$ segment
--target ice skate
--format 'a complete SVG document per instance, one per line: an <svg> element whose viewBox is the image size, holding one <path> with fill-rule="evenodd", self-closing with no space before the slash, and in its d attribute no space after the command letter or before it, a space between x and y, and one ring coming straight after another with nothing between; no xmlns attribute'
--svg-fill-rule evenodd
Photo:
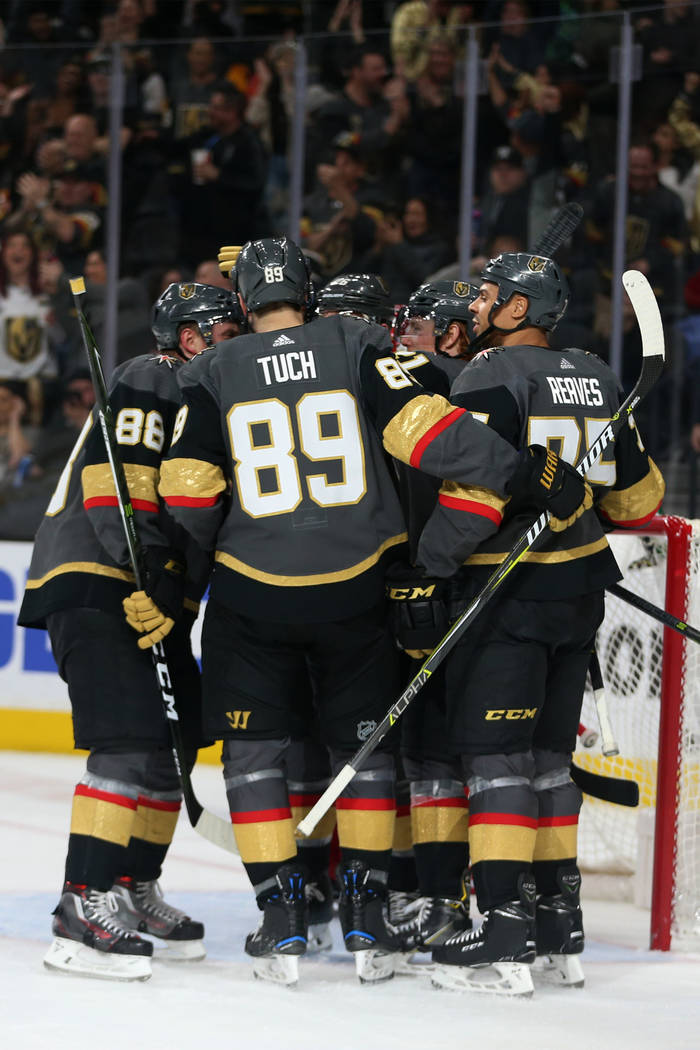
<svg viewBox="0 0 700 1050"><path fill-rule="evenodd" d="M331 923L333 916L333 891L330 877L326 873L306 883L306 896L309 912L308 944L307 949L308 953L315 953L333 950L333 941L331 931Z"/></svg>
<svg viewBox="0 0 700 1050"><path fill-rule="evenodd" d="M433 950L434 969L431 978L434 986L447 989L511 996L531 996L534 989L529 965L535 960L534 911L535 888L533 880L521 878L519 899L488 910L479 929L454 934Z"/></svg>
<svg viewBox="0 0 700 1050"><path fill-rule="evenodd" d="M444 942L451 935L471 928L471 921L467 909L462 901L449 898L431 897L421 897L414 903L412 916L407 910L404 921L395 924L397 935L401 941L402 951L397 954L396 976L420 976L433 971L431 960L425 960L425 954Z"/></svg>
<svg viewBox="0 0 700 1050"><path fill-rule="evenodd" d="M204 935L204 926L165 901L158 880L138 881L128 876L117 879L112 889L118 905L118 917L126 928L158 939L153 958L170 961L193 961L203 959L206 954L202 939Z"/></svg>
<svg viewBox="0 0 700 1050"><path fill-rule="evenodd" d="M585 981L582 967L578 956L584 949L584 933L579 894L580 888L580 874L572 872L561 875L558 880L563 893L550 896L540 896L537 901L535 926L537 959L532 971L538 980L545 983L569 987L583 987Z"/></svg>
<svg viewBox="0 0 700 1050"><path fill-rule="evenodd" d="M55 938L44 959L44 965L49 969L73 975L120 981L145 980L150 978L153 946L123 925L118 916L118 905L114 894L82 886L66 884L54 914L52 929Z"/></svg>
<svg viewBox="0 0 700 1050"><path fill-rule="evenodd" d="M370 871L363 862L355 860L338 868L338 875L340 887L339 914L346 948L355 955L356 972L361 983L372 983L389 979L394 976L396 954L399 944L392 926L388 924L384 913L385 901L385 890L380 882L372 880Z"/></svg>
<svg viewBox="0 0 700 1050"><path fill-rule="evenodd" d="M258 928L246 937L245 952L254 958L253 971L257 978L288 986L295 985L298 980L298 957L307 951L308 909L305 892L306 880L305 873L293 864L285 864L275 875L276 887L263 902L263 915Z"/></svg>

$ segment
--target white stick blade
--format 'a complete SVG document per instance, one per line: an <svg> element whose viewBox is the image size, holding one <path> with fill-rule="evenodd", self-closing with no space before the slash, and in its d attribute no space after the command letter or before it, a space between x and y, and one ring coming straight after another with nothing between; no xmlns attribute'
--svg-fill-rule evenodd
<svg viewBox="0 0 700 1050"><path fill-rule="evenodd" d="M195 826L195 831L218 847L235 854L239 853L236 843L232 825L230 822L204 809Z"/></svg>
<svg viewBox="0 0 700 1050"><path fill-rule="evenodd" d="M650 284L644 274L637 270L627 270L622 277L622 282L632 304L640 330L642 341L642 352L644 357L659 355L664 358L664 337L663 326L658 304Z"/></svg>

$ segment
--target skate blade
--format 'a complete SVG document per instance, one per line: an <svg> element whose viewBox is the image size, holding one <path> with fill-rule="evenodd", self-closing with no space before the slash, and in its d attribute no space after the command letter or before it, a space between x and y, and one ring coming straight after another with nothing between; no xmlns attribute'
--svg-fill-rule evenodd
<svg viewBox="0 0 700 1050"><path fill-rule="evenodd" d="M431 975L431 982L435 987L453 990L514 997L532 997L534 987L529 964L499 961L486 966L465 966L436 964Z"/></svg>
<svg viewBox="0 0 700 1050"><path fill-rule="evenodd" d="M395 969L396 953L375 949L364 949L353 953L355 962L356 973L361 983L365 984L382 982L394 977Z"/></svg>
<svg viewBox="0 0 700 1050"><path fill-rule="evenodd" d="M293 956L276 953L271 955L253 959L253 971L255 978L290 987L296 985L298 981L298 956Z"/></svg>
<svg viewBox="0 0 700 1050"><path fill-rule="evenodd" d="M562 955L553 954L538 956L533 966L533 975L538 983L565 987L582 988L585 983L585 976L578 955Z"/></svg>
<svg viewBox="0 0 700 1050"><path fill-rule="evenodd" d="M154 952L153 959L159 962L183 962L198 961L206 958L206 950L202 940L182 941L171 941L154 938L152 942L154 946Z"/></svg>
<svg viewBox="0 0 700 1050"><path fill-rule="evenodd" d="M319 923L308 927L307 954L331 951L333 947L333 942L330 923Z"/></svg>
<svg viewBox="0 0 700 1050"><path fill-rule="evenodd" d="M434 968L434 964L427 958L421 955L417 952L398 952L395 956L395 964L394 973L396 977L407 977L412 978L425 976L430 974Z"/></svg>
<svg viewBox="0 0 700 1050"><path fill-rule="evenodd" d="M55 938L43 961L46 969L71 975L107 980L126 981L146 981L152 976L150 957L112 954L99 951L67 938Z"/></svg>

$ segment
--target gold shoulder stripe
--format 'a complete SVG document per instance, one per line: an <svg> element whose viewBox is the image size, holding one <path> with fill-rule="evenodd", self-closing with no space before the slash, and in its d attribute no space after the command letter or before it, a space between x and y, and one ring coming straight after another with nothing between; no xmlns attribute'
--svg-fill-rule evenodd
<svg viewBox="0 0 700 1050"><path fill-rule="evenodd" d="M408 402L386 425L383 432L383 443L388 452L396 458L408 463L416 446L431 428L456 410L442 395L419 394Z"/></svg>
<svg viewBox="0 0 700 1050"><path fill-rule="evenodd" d="M26 589L37 589L56 577L62 575L75 572L87 573L119 580L133 584L135 581L133 573L97 563L85 562L71 562L62 564L51 570L39 578L26 580Z"/></svg>
<svg viewBox="0 0 700 1050"><path fill-rule="evenodd" d="M347 568L333 572L299 576L278 575L259 570L222 551L216 551L215 560L236 572L247 577L273 586L288 587L316 586L341 582L356 577L376 564L386 549L407 541L407 533L402 533L387 540L371 555L360 562Z"/></svg>
<svg viewBox="0 0 700 1050"><path fill-rule="evenodd" d="M185 497L198 499L216 496L225 489L226 483L223 471L219 466L201 460L190 458L177 458L162 461L158 491L163 498L175 497Z"/></svg>
<svg viewBox="0 0 700 1050"><path fill-rule="evenodd" d="M125 463L124 468L129 494L132 500L142 500L158 504L157 488L158 472L156 468L130 463ZM113 478L109 464L97 464L84 467L81 474L84 501L93 500L97 498L116 495Z"/></svg>

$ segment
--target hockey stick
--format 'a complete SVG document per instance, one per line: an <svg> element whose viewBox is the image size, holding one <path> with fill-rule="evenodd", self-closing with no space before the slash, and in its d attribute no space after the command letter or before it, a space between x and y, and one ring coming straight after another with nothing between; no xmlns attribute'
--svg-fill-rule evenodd
<svg viewBox="0 0 700 1050"><path fill-rule="evenodd" d="M584 769L572 762L570 770L571 778L581 791L592 797L615 804L633 808L639 805L639 787L635 780L604 776Z"/></svg>
<svg viewBox="0 0 700 1050"><path fill-rule="evenodd" d="M574 201L561 207L550 221L548 225L532 250L532 254L540 255L550 258L573 233L579 225L584 213L582 207Z"/></svg>
<svg viewBox="0 0 700 1050"><path fill-rule="evenodd" d="M397 721L433 673L446 657L466 630L494 595L502 583L547 529L549 516L545 510L518 540L504 560L491 575L483 588L452 626L387 713L352 759L338 773L298 827L299 834L308 835L342 792L365 760L375 749L389 730ZM664 359L664 335L658 305L651 288L645 277L638 271L630 270L623 275L623 282L631 300L642 335L642 366L634 389L575 467L584 476L595 463L606 447L613 442L635 408L651 389L663 369Z"/></svg>
<svg viewBox="0 0 700 1050"><path fill-rule="evenodd" d="M141 545L136 528L133 509L116 436L114 422L98 348L93 334L81 307L79 298L85 291L84 278L71 279L70 284L95 392L98 416L114 482L119 510L137 590L142 589L140 558ZM231 852L238 853L231 823L204 809L196 797L184 757L184 750L169 668L162 641L151 646L152 660L171 737L173 760L180 779L184 801L191 824L198 833L216 845Z"/></svg>
<svg viewBox="0 0 700 1050"><path fill-rule="evenodd" d="M638 609L669 628L678 632L696 643L700 643L700 630L675 617L670 613L632 592L615 583L607 588L608 592Z"/></svg>
<svg viewBox="0 0 700 1050"><path fill-rule="evenodd" d="M602 754L607 757L613 757L619 754L619 748L616 741L610 718L602 672L594 644L590 655L589 672L601 734L601 746Z"/></svg>

